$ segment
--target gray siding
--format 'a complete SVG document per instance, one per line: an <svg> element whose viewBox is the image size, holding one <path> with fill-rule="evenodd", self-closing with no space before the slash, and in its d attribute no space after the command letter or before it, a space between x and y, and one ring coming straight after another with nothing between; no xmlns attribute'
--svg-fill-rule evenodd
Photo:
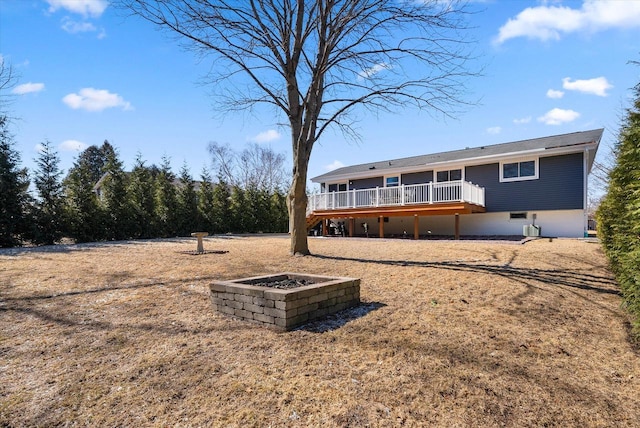
<svg viewBox="0 0 640 428"><path fill-rule="evenodd" d="M539 179L535 180L504 182L499 181L499 163L466 167L465 174L465 179L485 188L485 205L488 212L546 210L577 209L583 209L583 153L539 158Z"/></svg>
<svg viewBox="0 0 640 428"><path fill-rule="evenodd" d="M433 180L433 171L426 171L422 172L403 174L401 178L401 183L405 185L422 184L434 181Z"/></svg>
<svg viewBox="0 0 640 428"><path fill-rule="evenodd" d="M349 183L349 189L367 189L379 187L384 187L384 182L383 177L373 177L365 179L351 180Z"/></svg>

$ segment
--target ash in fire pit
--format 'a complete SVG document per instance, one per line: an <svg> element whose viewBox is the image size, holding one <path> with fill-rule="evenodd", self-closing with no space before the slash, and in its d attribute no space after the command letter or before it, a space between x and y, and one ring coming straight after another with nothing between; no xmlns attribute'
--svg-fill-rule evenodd
<svg viewBox="0 0 640 428"><path fill-rule="evenodd" d="M280 279L278 280L272 280L268 281L256 282L251 283L251 285L274 288L279 289L291 289L314 284L317 282L305 279Z"/></svg>

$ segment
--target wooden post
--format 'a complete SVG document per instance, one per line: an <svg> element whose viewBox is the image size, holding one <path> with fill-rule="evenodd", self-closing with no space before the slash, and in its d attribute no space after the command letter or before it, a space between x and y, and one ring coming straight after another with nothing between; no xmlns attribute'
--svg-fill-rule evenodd
<svg viewBox="0 0 640 428"><path fill-rule="evenodd" d="M328 219L324 219L323 222L323 236L328 236L329 222L331 221Z"/></svg>
<svg viewBox="0 0 640 428"><path fill-rule="evenodd" d="M355 222L355 218L349 218L349 237L353 237L354 236Z"/></svg>
<svg viewBox="0 0 640 428"><path fill-rule="evenodd" d="M460 226L459 222L460 220L460 216L457 212L455 215L455 239L458 240L460 239Z"/></svg>
<svg viewBox="0 0 640 428"><path fill-rule="evenodd" d="M379 236L380 238L384 238L384 217L379 217Z"/></svg>
<svg viewBox="0 0 640 428"><path fill-rule="evenodd" d="M414 238L415 240L419 239L419 218L417 214L415 215L414 216Z"/></svg>

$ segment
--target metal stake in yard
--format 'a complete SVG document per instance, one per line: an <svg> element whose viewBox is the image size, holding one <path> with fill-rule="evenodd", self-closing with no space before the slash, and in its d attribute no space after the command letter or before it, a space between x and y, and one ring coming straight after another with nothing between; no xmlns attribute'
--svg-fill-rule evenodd
<svg viewBox="0 0 640 428"><path fill-rule="evenodd" d="M208 236L208 232L195 232L190 235L197 238L197 253L200 254L204 253L203 241L203 237Z"/></svg>

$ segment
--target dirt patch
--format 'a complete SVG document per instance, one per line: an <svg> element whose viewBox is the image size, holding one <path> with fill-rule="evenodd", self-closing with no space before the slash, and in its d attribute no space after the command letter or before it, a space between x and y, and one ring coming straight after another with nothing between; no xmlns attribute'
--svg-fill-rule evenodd
<svg viewBox="0 0 640 428"><path fill-rule="evenodd" d="M520 246L506 243L323 238L310 239L312 257L290 257L288 239L264 236L235 239L206 238L206 247L227 252L203 257L186 257L177 253L192 250L193 240L123 242L0 251L0 425L17 426L81 425L104 426L382 426L635 426L640 418L640 358L628 340L628 317L620 308L620 294L598 245L577 240L536 240ZM289 333L278 333L216 314L209 305L209 282L287 271L360 278L362 305Z"/></svg>

